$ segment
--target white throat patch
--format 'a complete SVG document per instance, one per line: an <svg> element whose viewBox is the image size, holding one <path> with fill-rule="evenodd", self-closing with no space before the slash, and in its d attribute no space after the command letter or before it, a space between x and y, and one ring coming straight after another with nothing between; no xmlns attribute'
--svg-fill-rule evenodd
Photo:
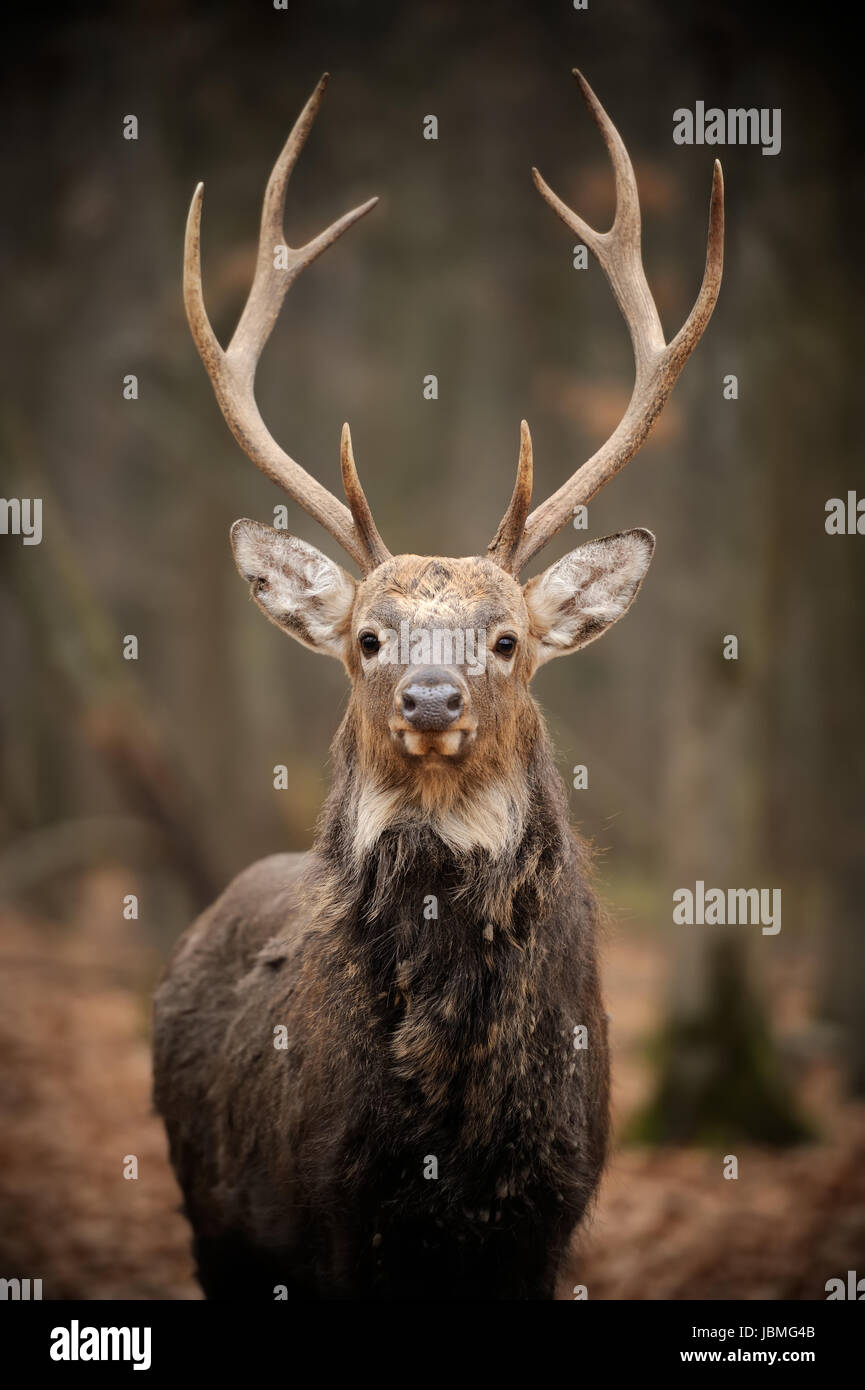
<svg viewBox="0 0 865 1390"><path fill-rule="evenodd" d="M365 785L360 790L356 804L355 856L359 858L371 849L384 831L394 825L423 824L433 830L449 848L458 853L467 853L477 848L484 849L496 858L522 839L528 807L528 791L521 779L517 784L498 781L473 791L470 796L455 796L447 805L437 804L435 800L413 800L404 789Z"/></svg>

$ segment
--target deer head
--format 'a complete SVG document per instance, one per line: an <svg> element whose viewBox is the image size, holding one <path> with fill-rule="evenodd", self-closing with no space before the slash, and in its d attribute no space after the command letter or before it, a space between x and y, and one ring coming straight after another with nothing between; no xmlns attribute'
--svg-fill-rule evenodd
<svg viewBox="0 0 865 1390"><path fill-rule="evenodd" d="M251 520L236 521L230 534L237 566L266 617L306 645L342 660L353 684L348 719L369 802L364 820L371 836L396 796L428 809L459 797L468 778L489 788L483 813L475 809L472 842L494 844L501 808L519 798L519 745L533 736L539 719L528 689L531 676L543 662L579 649L603 634L632 604L652 557L655 539L648 530L628 530L584 544L523 585L518 577L529 562L636 453L654 423L711 315L720 287L723 253L723 189L720 165L715 162L705 272L697 300L683 327L667 345L642 265L640 212L633 167L621 138L585 80L574 73L611 156L615 175L616 209L612 229L599 234L560 201L536 172L532 175L544 199L599 260L630 331L637 373L630 403L614 434L551 497L530 513L533 448L524 421L514 494L485 556L451 559L390 554L378 533L355 466L348 426L343 427L341 464L348 509L278 446L263 423L254 399L254 371L290 286L301 271L376 204L375 198L348 213L303 247L290 249L284 243L283 218L287 182L324 95L326 74L305 106L272 171L264 199L257 262L251 292L231 342L224 351L216 340L204 307L200 266L201 184L194 194L187 224L183 292L189 324L226 421L247 455L323 526L359 566L359 580L310 544Z"/></svg>

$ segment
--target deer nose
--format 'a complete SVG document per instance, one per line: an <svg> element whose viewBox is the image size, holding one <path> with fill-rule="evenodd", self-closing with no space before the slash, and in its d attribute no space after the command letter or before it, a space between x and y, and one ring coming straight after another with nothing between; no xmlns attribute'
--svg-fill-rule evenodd
<svg viewBox="0 0 865 1390"><path fill-rule="evenodd" d="M402 717L417 731L439 732L447 730L462 714L464 707L463 693L447 672L431 669L410 677L399 693L398 702Z"/></svg>

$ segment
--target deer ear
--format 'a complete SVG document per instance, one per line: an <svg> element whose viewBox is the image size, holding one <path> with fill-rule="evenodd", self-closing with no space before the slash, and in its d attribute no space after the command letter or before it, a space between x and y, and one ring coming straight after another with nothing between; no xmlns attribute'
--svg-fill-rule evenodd
<svg viewBox="0 0 865 1390"><path fill-rule="evenodd" d="M524 586L524 595L529 610L532 631L537 643L538 666L557 656L575 651L598 638L627 611L636 596L653 555L655 539L652 533L643 529L634 529L592 541L571 552Z"/></svg>
<svg viewBox="0 0 865 1390"><path fill-rule="evenodd" d="M270 620L310 648L344 659L356 586L354 578L309 543L246 518L233 523L230 535L236 565L240 573L250 584L252 597Z"/></svg>

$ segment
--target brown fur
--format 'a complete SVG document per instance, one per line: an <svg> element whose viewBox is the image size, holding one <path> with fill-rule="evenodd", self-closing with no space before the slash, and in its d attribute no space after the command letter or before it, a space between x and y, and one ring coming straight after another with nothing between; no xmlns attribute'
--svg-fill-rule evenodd
<svg viewBox="0 0 865 1390"><path fill-rule="evenodd" d="M589 887L586 851L568 829L566 800L529 685L549 626L562 646L562 606L541 619L518 583L488 559L390 558L358 584L309 547L289 549L264 527L235 538L239 564L268 617L343 659L352 681L351 699L333 746L334 779L312 852L264 860L240 876L180 941L156 1000L156 1092L195 1235L201 1281L209 1297L271 1297L280 1285L299 1298L551 1298L562 1253L595 1190L604 1160L608 1122L608 1046L596 964L597 909ZM419 626L486 628L488 656L483 674L453 673L466 692L458 754L441 752L433 734L423 754L407 749L398 696L405 669L363 656L357 637L404 621ZM518 640L509 662L493 651L501 632ZM626 609L640 583L629 572L620 606L605 625ZM596 636L597 617L581 622L586 641ZM577 1026L588 1028L588 1047L574 1047ZM597 613L597 565L587 566ZM287 1029L285 1049L273 1046L279 1028ZM333 596L350 593L342 610Z"/></svg>

